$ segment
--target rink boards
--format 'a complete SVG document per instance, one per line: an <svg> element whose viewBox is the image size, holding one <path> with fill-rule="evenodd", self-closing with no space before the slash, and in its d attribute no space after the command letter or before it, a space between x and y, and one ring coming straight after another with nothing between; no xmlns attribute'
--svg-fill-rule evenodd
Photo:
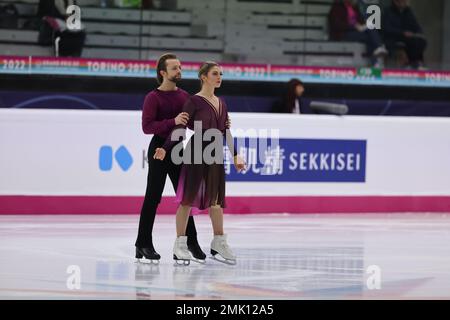
<svg viewBox="0 0 450 320"><path fill-rule="evenodd" d="M233 113L232 117L232 131L239 152L249 165L245 173L237 173L227 158L225 165L227 176L227 213L273 213L278 212L301 213L366 212L450 212L450 118L336 116L316 115L284 115L245 113ZM0 214L111 214L138 213L145 193L148 167L146 163L147 149L151 136L142 134L140 111L29 110L7 109L0 112ZM176 206L172 184L167 180L159 213L174 213Z"/></svg>

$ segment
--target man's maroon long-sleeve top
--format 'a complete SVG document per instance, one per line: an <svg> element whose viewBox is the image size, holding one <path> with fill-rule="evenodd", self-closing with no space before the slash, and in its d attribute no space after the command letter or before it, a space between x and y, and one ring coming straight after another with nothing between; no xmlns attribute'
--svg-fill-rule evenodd
<svg viewBox="0 0 450 320"><path fill-rule="evenodd" d="M163 91L156 89L147 94L144 101L142 115L142 129L145 134L154 134L166 139L175 125L175 117L182 111L184 103L186 102L190 95L185 91L177 87L177 90L171 91Z"/></svg>

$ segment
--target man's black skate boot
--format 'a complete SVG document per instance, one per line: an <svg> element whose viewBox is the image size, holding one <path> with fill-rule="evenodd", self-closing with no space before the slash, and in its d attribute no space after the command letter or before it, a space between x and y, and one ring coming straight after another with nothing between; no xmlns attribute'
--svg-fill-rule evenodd
<svg viewBox="0 0 450 320"><path fill-rule="evenodd" d="M159 263L159 261L161 257L155 250L152 243L150 246L146 247L136 247L136 256L135 254L136 259L142 259L144 256L144 258L149 260L153 263Z"/></svg>
<svg viewBox="0 0 450 320"><path fill-rule="evenodd" d="M195 261L199 263L205 263L206 255L202 250L197 240L197 236L188 236L187 242L188 248L188 249L191 253L193 257L192 261Z"/></svg>

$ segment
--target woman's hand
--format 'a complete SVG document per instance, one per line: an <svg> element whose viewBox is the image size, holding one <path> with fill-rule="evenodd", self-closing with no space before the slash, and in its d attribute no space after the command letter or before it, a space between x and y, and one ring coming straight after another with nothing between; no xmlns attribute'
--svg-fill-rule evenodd
<svg viewBox="0 0 450 320"><path fill-rule="evenodd" d="M238 155L237 154L234 158L234 165L237 171L240 172L246 169L246 164L244 160Z"/></svg>
<svg viewBox="0 0 450 320"><path fill-rule="evenodd" d="M155 153L153 157L155 159L160 160L164 160L165 156L166 156L166 152L165 149L161 148L157 148L155 151Z"/></svg>

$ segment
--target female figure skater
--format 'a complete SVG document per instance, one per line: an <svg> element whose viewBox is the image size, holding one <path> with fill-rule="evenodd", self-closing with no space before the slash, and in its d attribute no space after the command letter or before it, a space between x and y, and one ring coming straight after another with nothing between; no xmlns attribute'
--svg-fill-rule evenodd
<svg viewBox="0 0 450 320"><path fill-rule="evenodd" d="M201 91L190 97L185 104L182 110L190 115L187 127L194 130L194 134L189 141L184 152L191 151L190 159L183 164L177 189L177 199L180 203L176 215L176 227L177 237L174 245L173 256L176 261L188 265L192 257L187 247L186 226L192 206L200 210L209 209L214 235L211 245L211 253L216 260L231 264L236 264L236 258L227 243L223 228L223 209L225 205L225 173L223 159L223 138L226 134L227 143L233 156L234 164L238 171L245 169L245 162L237 155L231 135L227 129L228 112L225 102L214 94L215 89L220 87L222 79L222 73L220 67L217 63L209 61L202 64L198 74L201 84ZM166 155L166 150L170 150L172 146L178 142L178 140L173 141L170 134L162 148L157 148L154 155L155 159L163 160ZM207 129L214 129L221 132L220 141L203 141L203 135ZM206 161L203 151L209 146L214 143L221 148L214 148L214 162ZM199 151L203 153L199 164L195 162ZM201 146L201 150L192 151L199 142ZM175 127L174 130L181 128L185 129L186 125L181 124ZM200 123L202 129L198 129Z"/></svg>

